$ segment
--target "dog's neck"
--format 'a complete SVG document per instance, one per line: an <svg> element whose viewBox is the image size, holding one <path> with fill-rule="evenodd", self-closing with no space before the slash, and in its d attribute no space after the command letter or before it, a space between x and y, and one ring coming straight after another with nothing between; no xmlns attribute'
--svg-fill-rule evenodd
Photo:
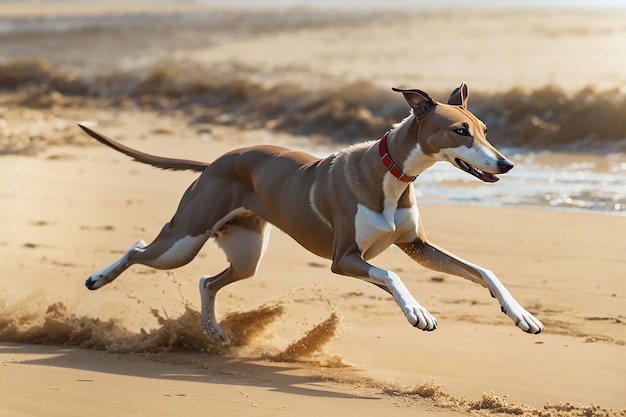
<svg viewBox="0 0 626 417"><path fill-rule="evenodd" d="M402 182L390 173L381 160L378 141L356 145L344 150L340 159L345 160L354 159L353 163L342 165L338 168L358 202L370 209L378 212L400 208L406 208L415 204L412 182ZM415 116L411 115L395 126L393 130L388 133L387 148L390 157L402 171L415 177L434 164L434 160L423 153L418 144L419 124Z"/></svg>
<svg viewBox="0 0 626 417"><path fill-rule="evenodd" d="M390 132L386 132L383 136L378 142L378 148L380 157L383 164L392 175L402 182L412 182L418 177L409 175L403 172L393 160L389 154L388 148L386 143L389 133Z"/></svg>
<svg viewBox="0 0 626 417"><path fill-rule="evenodd" d="M407 175L417 177L428 168L433 165L435 161L424 153L420 147L418 141L420 127L417 119L414 115L410 115L401 122L388 134L387 145L387 150L391 159L397 164L399 169ZM411 186L411 182L405 182L390 174L383 177L383 183L384 205L386 209L392 207L405 207L414 204L413 188Z"/></svg>
<svg viewBox="0 0 626 417"><path fill-rule="evenodd" d="M421 148L418 141L420 130L419 123L416 116L412 114L393 127L395 128L389 133L387 141L387 149L391 158L405 174L415 177L419 176L423 172L435 163L435 160L424 153Z"/></svg>

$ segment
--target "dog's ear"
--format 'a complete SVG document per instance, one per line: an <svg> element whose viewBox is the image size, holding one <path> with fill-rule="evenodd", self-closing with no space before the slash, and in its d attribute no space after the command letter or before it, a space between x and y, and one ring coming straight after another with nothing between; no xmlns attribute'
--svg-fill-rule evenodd
<svg viewBox="0 0 626 417"><path fill-rule="evenodd" d="M414 89L400 89L395 87L391 89L396 92L401 92L403 95L406 101L413 110L414 113L418 118L423 116L435 107L437 104L428 94L420 90Z"/></svg>
<svg viewBox="0 0 626 417"><path fill-rule="evenodd" d="M467 84L463 81L460 86L455 89L452 93L448 101L448 104L453 105L462 106L463 108L467 108L467 104L469 93Z"/></svg>

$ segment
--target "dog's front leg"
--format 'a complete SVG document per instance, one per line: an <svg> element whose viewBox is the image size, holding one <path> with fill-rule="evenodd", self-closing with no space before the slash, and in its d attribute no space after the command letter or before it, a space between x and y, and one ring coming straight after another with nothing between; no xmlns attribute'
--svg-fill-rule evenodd
<svg viewBox="0 0 626 417"><path fill-rule="evenodd" d="M431 331L436 329L437 323L436 319L414 298L400 278L396 273L374 266L365 261L358 252L349 254L333 260L332 271L339 274L358 278L374 284L389 292L393 297L398 305L402 310L408 320L413 326L426 331Z"/></svg>
<svg viewBox="0 0 626 417"><path fill-rule="evenodd" d="M544 328L543 324L519 304L492 271L473 264L454 255L421 238L418 238L409 243L396 243L402 250L420 264L430 269L459 276L480 284L488 289L491 293L500 303L502 312L506 314L519 328L526 332L536 334L540 333Z"/></svg>

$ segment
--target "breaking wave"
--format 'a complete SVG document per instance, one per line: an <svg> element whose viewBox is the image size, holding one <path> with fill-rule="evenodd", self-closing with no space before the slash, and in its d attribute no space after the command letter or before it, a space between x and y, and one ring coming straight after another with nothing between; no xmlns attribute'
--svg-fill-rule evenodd
<svg viewBox="0 0 626 417"><path fill-rule="evenodd" d="M0 91L23 92L17 104L36 107L63 106L85 106L86 100L97 100L111 106L147 108L164 111L179 110L185 113L192 124L215 123L234 125L244 128L265 128L303 135L321 135L337 142L347 143L378 137L394 123L406 116L406 106L397 96L366 81L357 81L346 85L312 90L286 82L281 84L265 82L255 69L232 63L209 68L193 62L159 64L147 70L119 71L97 76L83 77L39 59L22 61L11 61L0 65ZM590 87L569 93L553 85L533 90L517 88L502 92L473 94L470 103L471 110L489 126L489 135L494 145L531 149L605 152L626 152L626 91L622 89L600 91ZM444 100L448 92L432 95Z"/></svg>

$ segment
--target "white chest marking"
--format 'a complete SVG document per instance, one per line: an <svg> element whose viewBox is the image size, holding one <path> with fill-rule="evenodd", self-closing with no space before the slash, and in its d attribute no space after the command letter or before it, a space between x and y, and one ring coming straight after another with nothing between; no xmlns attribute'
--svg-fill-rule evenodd
<svg viewBox="0 0 626 417"><path fill-rule="evenodd" d="M416 207L409 208L395 209L387 207L380 213L371 210L359 203L355 219L355 240L362 254L368 258L374 257L389 247L399 237L409 232L417 230L418 218L418 212Z"/></svg>

